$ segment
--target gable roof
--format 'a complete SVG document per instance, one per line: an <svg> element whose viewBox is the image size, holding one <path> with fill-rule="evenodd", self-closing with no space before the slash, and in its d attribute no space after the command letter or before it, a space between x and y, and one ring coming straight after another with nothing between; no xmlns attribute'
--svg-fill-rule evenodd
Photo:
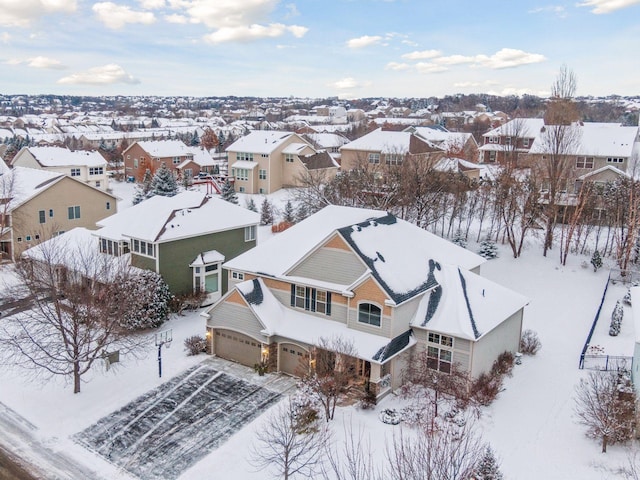
<svg viewBox="0 0 640 480"><path fill-rule="evenodd" d="M24 151L29 151L39 164L44 167L55 167L78 166L97 167L106 166L107 162L103 156L97 151L90 151L80 150L72 151L65 147L47 146L36 146L32 147L26 147L18 153L17 158Z"/></svg>
<svg viewBox="0 0 640 480"><path fill-rule="evenodd" d="M265 154L269 154L275 150L292 136L295 135L293 132L265 130L253 130L247 135L242 137L225 149L229 152L243 152Z"/></svg>
<svg viewBox="0 0 640 480"><path fill-rule="evenodd" d="M9 205L9 211L16 208L42 192L65 177L65 175L61 173L44 170L25 167L15 167L0 177L0 198L11 198Z"/></svg>
<svg viewBox="0 0 640 480"><path fill-rule="evenodd" d="M421 142L428 144L432 149L441 150L441 148L424 139L416 137L412 132L406 131L387 131L379 128L359 138L340 147L340 150L356 150L377 152L393 154L405 154L410 152L410 144L412 136Z"/></svg>
<svg viewBox="0 0 640 480"><path fill-rule="evenodd" d="M422 298L415 315L411 322L412 327L422 328L449 335L474 341L491 331L506 319L528 304L529 300L522 295L494 282L469 271L464 271L457 266L437 263L433 272L438 286Z"/></svg>
<svg viewBox="0 0 640 480"><path fill-rule="evenodd" d="M157 158L161 158L185 156L193 156L194 154L191 147L188 146L179 140L159 140L155 141L139 141L131 145L130 148L137 144L152 157Z"/></svg>
<svg viewBox="0 0 640 480"><path fill-rule="evenodd" d="M252 225L259 223L259 214L217 198L209 196L202 192L184 191L172 197L154 196L121 212L101 220L97 224L100 229L95 232L97 236L119 241L130 237L152 242L165 242L207 234Z"/></svg>
<svg viewBox="0 0 640 480"><path fill-rule="evenodd" d="M265 327L262 333L268 336L281 335L288 339L310 345L320 345L323 339L328 340L338 338L352 344L356 350L356 357L377 363L383 363L402 350L413 346L416 342L413 336L407 335L395 340L350 328L340 322L328 321L324 318L306 313L300 310L285 307L266 286L261 278L257 278L236 284L235 287L242 296L260 323Z"/></svg>
<svg viewBox="0 0 640 480"><path fill-rule="evenodd" d="M432 263L435 259L459 265L465 270L474 268L485 262L483 258L427 231L383 211L337 206L329 206L269 240L227 262L225 268L244 271L296 281L299 277L289 277L288 273L307 256L326 241L337 231L366 266L371 274L394 302L400 303L437 285L432 275ZM359 282L361 278L352 285L321 284L331 289L346 289ZM318 281L309 279L309 283L320 285Z"/></svg>
<svg viewBox="0 0 640 480"><path fill-rule="evenodd" d="M404 131L413 131L417 136L435 144L439 144L445 148L454 147L462 147L471 139L475 143L475 139L471 133L457 132L450 132L442 127L438 126L427 126L425 127L410 127Z"/></svg>
<svg viewBox="0 0 640 480"><path fill-rule="evenodd" d="M631 178L631 175L611 165L606 165L602 167L595 170L582 175L578 177L578 180L585 180L593 176L597 175L606 171L610 171L617 176Z"/></svg>
<svg viewBox="0 0 640 480"><path fill-rule="evenodd" d="M308 170L324 169L329 168L338 168L339 166L330 154L325 151L321 151L311 155L301 156L299 158Z"/></svg>

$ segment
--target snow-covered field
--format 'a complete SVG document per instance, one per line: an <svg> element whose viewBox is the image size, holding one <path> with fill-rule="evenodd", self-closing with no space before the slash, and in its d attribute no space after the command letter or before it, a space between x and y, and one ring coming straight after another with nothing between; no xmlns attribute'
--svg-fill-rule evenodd
<svg viewBox="0 0 640 480"><path fill-rule="evenodd" d="M525 309L525 327L537 331L543 347L535 357L524 357L522 364L515 367L512 377L506 378L503 391L491 406L482 410L479 426L486 441L490 442L500 460L505 478L510 480L567 479L595 480L621 478L617 470L627 462L627 447L615 445L602 455L598 442L585 437L583 427L576 422L573 398L576 384L587 372L578 369L580 354L602 296L608 275L606 266L596 273L590 268L582 268L585 257L570 257L567 266L560 266L556 250L545 259L533 241L519 259L511 258L506 248L500 247L500 258L488 261L482 268L482 275L527 296L531 301ZM96 478L125 479L135 478L131 472L142 470L120 468L124 461L108 461L76 442L78 435L86 439L94 425L131 402L209 360L204 356L189 357L183 350L183 340L190 335L204 333L204 320L194 312L182 317L173 318L164 328L173 328L173 347L163 351L163 378L158 378L156 350L152 342L144 359L126 359L107 372L101 364L88 376L80 394L74 396L71 386L58 379L46 383L8 367L0 367L0 401L22 416L35 427L35 444L18 443L22 454L37 461L37 450L43 446L56 452L63 452L77 462L96 472ZM263 427L267 415L263 414L248 423L180 474L179 479L230 478L241 480L264 479L265 472L256 470L248 461L255 432ZM343 423L347 422L356 430L361 428L369 439L374 458L384 458L385 445L401 427L383 424L378 418L380 409L397 407L404 401L392 395L386 398L372 411L362 411L352 407L340 407L332 426L336 441L344 435ZM625 294L626 287L611 284L591 345L601 345L607 354L632 355L634 337L629 306L625 308L625 316L620 337L608 337L609 320L615 302ZM262 376L244 371L240 376L254 376L256 382L271 382L275 375ZM217 430L213 423L201 427L212 434ZM230 365L229 376L241 372ZM10 277L6 269L0 273L0 279Z"/></svg>

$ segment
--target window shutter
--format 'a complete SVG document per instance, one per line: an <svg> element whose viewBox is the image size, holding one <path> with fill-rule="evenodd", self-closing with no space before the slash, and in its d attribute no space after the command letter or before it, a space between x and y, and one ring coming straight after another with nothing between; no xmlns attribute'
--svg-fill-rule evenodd
<svg viewBox="0 0 640 480"><path fill-rule="evenodd" d="M291 293L290 302L292 307L296 306L295 305L295 294L296 288L295 284L291 284Z"/></svg>
<svg viewBox="0 0 640 480"><path fill-rule="evenodd" d="M311 290L311 301L310 310L313 312L317 311L316 310L316 290L317 289L313 288Z"/></svg>
<svg viewBox="0 0 640 480"><path fill-rule="evenodd" d="M309 287L305 287L305 310L309 310L310 308L310 289Z"/></svg>
<svg viewBox="0 0 640 480"><path fill-rule="evenodd" d="M330 316L331 314L331 292L327 292L326 297L326 315Z"/></svg>

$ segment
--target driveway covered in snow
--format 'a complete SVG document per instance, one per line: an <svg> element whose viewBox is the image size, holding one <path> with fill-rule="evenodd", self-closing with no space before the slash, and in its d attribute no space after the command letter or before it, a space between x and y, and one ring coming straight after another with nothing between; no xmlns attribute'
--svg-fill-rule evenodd
<svg viewBox="0 0 640 480"><path fill-rule="evenodd" d="M280 398L280 394L215 369L212 364L206 362L195 367L139 398L75 436L76 441L131 473L145 480L159 479L168 480L176 478L184 471L227 440L233 434L260 414Z"/></svg>

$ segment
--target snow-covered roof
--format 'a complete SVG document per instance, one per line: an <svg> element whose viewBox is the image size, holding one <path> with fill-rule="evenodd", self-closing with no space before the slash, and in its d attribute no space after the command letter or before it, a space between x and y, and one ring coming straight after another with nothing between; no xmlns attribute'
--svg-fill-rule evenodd
<svg viewBox="0 0 640 480"><path fill-rule="evenodd" d="M433 273L438 284L436 288L423 297L411 323L413 327L426 329L445 334L474 341L491 331L506 319L528 304L529 300L522 295L492 281L453 265L441 264L434 264Z"/></svg>
<svg viewBox="0 0 640 480"><path fill-rule="evenodd" d="M9 172L9 168L4 160L0 157L0 175L2 175Z"/></svg>
<svg viewBox="0 0 640 480"><path fill-rule="evenodd" d="M635 341L637 344L640 343L640 286L634 286L630 288L631 301L632 309L632 318L634 329L635 337Z"/></svg>
<svg viewBox="0 0 640 480"><path fill-rule="evenodd" d="M264 328L263 333L268 336L280 334L289 339L312 345L320 345L323 339L328 340L338 338L353 345L356 350L356 357L377 363L388 360L390 357L381 358L380 353L390 344L391 339L350 328L340 322L334 322L294 309L287 308L278 301L260 278L238 283L235 287L242 295ZM416 343L412 336L405 348L409 348Z"/></svg>
<svg viewBox="0 0 640 480"><path fill-rule="evenodd" d="M15 167L8 172L0 177L0 198L6 198L10 197L9 210L11 210L26 202L66 176L60 173L45 170L22 167Z"/></svg>
<svg viewBox="0 0 640 480"><path fill-rule="evenodd" d="M297 155L301 154L304 150L306 148L312 148L309 144L303 143L298 143L294 142L286 146L282 151L283 153L288 154L293 154Z"/></svg>
<svg viewBox="0 0 640 480"><path fill-rule="evenodd" d="M411 139L414 135L413 133L404 131L399 132L395 131L386 131L379 128L357 139L342 146L339 150L356 150L377 152L393 154L405 154L410 152L410 145ZM438 148L425 140L421 141L427 143L433 148Z"/></svg>
<svg viewBox="0 0 640 480"><path fill-rule="evenodd" d="M195 259L191 262L190 267L198 266L202 266L214 263L220 262L224 262L225 258L224 255L216 250L209 250L211 251L202 252L197 255Z"/></svg>
<svg viewBox="0 0 640 480"><path fill-rule="evenodd" d="M592 171L578 177L578 180L585 180L595 175L597 175L606 171L610 171L614 174L623 177L631 178L631 175L611 165L606 165L593 171Z"/></svg>
<svg viewBox="0 0 640 480"><path fill-rule="evenodd" d="M349 140L343 136L338 134L332 133L308 133L304 135L323 148L337 148L342 146L349 142Z"/></svg>
<svg viewBox="0 0 640 480"><path fill-rule="evenodd" d="M483 134L483 137L516 136L516 135L521 138L537 138L541 129L544 125L544 119L540 118L520 118L520 117L511 120Z"/></svg>
<svg viewBox="0 0 640 480"><path fill-rule="evenodd" d="M248 161L244 160L240 160L235 162L230 166L233 168L254 169L258 166L257 162Z"/></svg>
<svg viewBox="0 0 640 480"><path fill-rule="evenodd" d="M39 147L25 147L43 167L83 166L92 167L106 166L107 163L104 157L97 151L88 151L80 150L72 151L64 147L48 146L43 146Z"/></svg>
<svg viewBox="0 0 640 480"><path fill-rule="evenodd" d="M446 148L462 147L469 139L473 139L473 135L471 133L457 132L450 132L442 128L420 127L413 127L412 130L416 135L430 142L438 144Z"/></svg>
<svg viewBox="0 0 640 480"><path fill-rule="evenodd" d="M253 225L259 223L259 215L246 209L201 192L185 191L171 197L155 196L96 223L101 228L95 232L96 236L118 241L131 238L160 243Z"/></svg>
<svg viewBox="0 0 640 480"><path fill-rule="evenodd" d="M138 141L137 144L146 152L151 156L157 158L162 158L182 156L188 155L193 156L194 154L192 148L188 146L181 141L177 140L158 140L156 141Z"/></svg>
<svg viewBox="0 0 640 480"><path fill-rule="evenodd" d="M382 211L338 206L329 206L278 235L226 263L225 268L268 275L289 280L288 273L312 251L337 232L341 235L368 268L368 270L395 302L399 303L435 285L429 276L431 259L457 264L464 269L472 269L485 262L483 258L410 223ZM340 291L349 289L352 285L334 285L332 290ZM318 282L306 278L307 283Z"/></svg>
<svg viewBox="0 0 640 480"><path fill-rule="evenodd" d="M226 151L237 152L246 152L253 153L268 154L275 150L293 135L293 132L265 130L253 130L247 135L242 137L226 148Z"/></svg>
<svg viewBox="0 0 640 480"><path fill-rule="evenodd" d="M99 280L110 280L124 271L135 272L143 272L139 268L130 266L130 255L115 256L100 252L98 242L92 231L82 227L77 227L62 234L52 238L26 250L22 253L22 257L55 265L62 265L72 270L81 272ZM107 275L111 278L103 278Z"/></svg>

